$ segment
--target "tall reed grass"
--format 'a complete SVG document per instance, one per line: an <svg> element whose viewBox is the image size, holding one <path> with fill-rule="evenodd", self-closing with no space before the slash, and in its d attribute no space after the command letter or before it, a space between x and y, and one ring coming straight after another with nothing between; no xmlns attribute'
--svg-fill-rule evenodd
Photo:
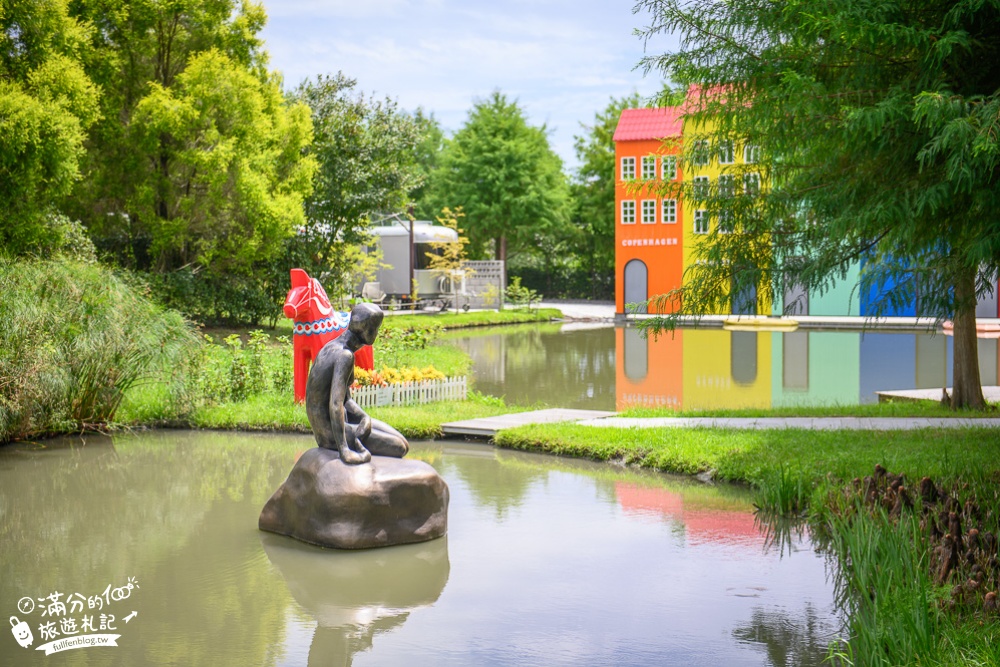
<svg viewBox="0 0 1000 667"><path fill-rule="evenodd" d="M841 608L848 611L850 636L848 642L833 653L847 664L881 666L941 664L943 627L947 622L935 603L934 585L930 578L930 554L924 546L919 513L907 512L894 520L883 507L866 508L858 500L858 507L845 513L827 512L828 549L836 574L836 597Z"/></svg>
<svg viewBox="0 0 1000 667"><path fill-rule="evenodd" d="M126 392L141 382L172 383L199 345L192 327L177 313L163 309L142 293L142 289L100 265L68 262L0 259L0 441L19 439L39 434L84 428L112 421Z"/></svg>

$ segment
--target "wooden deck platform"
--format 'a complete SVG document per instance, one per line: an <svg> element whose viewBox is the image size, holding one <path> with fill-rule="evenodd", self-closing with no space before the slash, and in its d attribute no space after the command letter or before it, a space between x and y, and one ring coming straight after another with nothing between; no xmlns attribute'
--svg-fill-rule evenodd
<svg viewBox="0 0 1000 667"><path fill-rule="evenodd" d="M579 421L611 416L615 414L614 412L557 408L502 415L493 417L459 421L442 424L442 430L445 435L466 435L491 438L501 429L533 424Z"/></svg>
<svg viewBox="0 0 1000 667"><path fill-rule="evenodd" d="M935 388L933 389L924 389L881 391L875 392L878 397L879 402L900 401L907 401L914 402L925 401L940 402L942 399L942 388ZM984 399L989 403L1000 403L1000 386L983 386ZM950 397L952 389L952 387L946 388Z"/></svg>

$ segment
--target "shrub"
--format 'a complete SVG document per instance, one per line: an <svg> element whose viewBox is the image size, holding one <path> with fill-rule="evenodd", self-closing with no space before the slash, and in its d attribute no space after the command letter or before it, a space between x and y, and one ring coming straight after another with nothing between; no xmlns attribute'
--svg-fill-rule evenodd
<svg viewBox="0 0 1000 667"><path fill-rule="evenodd" d="M532 302L540 301L540 297L535 290L522 286L520 277L516 276L512 278L506 290L506 298L515 308L526 307L530 309Z"/></svg>
<svg viewBox="0 0 1000 667"><path fill-rule="evenodd" d="M250 331L245 344L239 334L231 334L223 339L223 345L216 344L207 336L199 354L198 362L191 371L191 393L189 397L189 408L219 403L244 401L253 396L268 393L292 393L293 374L289 339L283 336L278 338L278 346L273 346L269 335L259 330Z"/></svg>
<svg viewBox="0 0 1000 667"><path fill-rule="evenodd" d="M190 325L178 313L160 308L129 281L96 264L52 261L16 261L0 258L0 392L0 442L42 433L90 427L112 421L126 391L139 383L153 380L175 385L197 347L197 339Z"/></svg>

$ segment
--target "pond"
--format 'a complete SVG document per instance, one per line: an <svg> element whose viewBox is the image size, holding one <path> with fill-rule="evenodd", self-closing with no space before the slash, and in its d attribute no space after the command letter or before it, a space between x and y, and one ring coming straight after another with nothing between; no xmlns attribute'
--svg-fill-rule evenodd
<svg viewBox="0 0 1000 667"><path fill-rule="evenodd" d="M5 614L29 623L37 649L47 622L65 638L88 616L119 636L116 647L84 647L47 657L40 651L21 648L11 635L0 640L0 664L121 665L653 665L819 665L841 627L823 557L814 552L807 535L793 532L777 549L757 530L746 490L565 459L497 450L481 444L415 442L412 455L435 466L451 487L449 536L428 543L357 552L323 550L256 530L260 508L313 440L306 436L170 431L14 445L0 449L0 509L4 554L0 570L0 600ZM54 596L66 609L52 608Z"/></svg>
<svg viewBox="0 0 1000 667"><path fill-rule="evenodd" d="M661 406L684 409L764 408L803 405L854 405L877 402L875 391L950 387L953 338L942 335L848 331L753 332L687 328L649 340L630 327L563 325L532 325L450 334L448 340L471 354L476 389L514 404L617 411L633 405ZM998 385L998 340L979 339L980 371L983 385Z"/></svg>

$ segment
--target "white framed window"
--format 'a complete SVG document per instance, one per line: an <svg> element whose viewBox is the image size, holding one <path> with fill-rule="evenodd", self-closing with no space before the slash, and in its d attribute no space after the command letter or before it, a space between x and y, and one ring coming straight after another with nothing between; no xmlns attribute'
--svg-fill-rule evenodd
<svg viewBox="0 0 1000 667"><path fill-rule="evenodd" d="M692 161L695 166L704 166L708 165L710 156L709 145L708 140L698 140L693 143L692 148Z"/></svg>
<svg viewBox="0 0 1000 667"><path fill-rule="evenodd" d="M623 157L621 160L621 180L630 180L635 179L635 170L636 166L635 157Z"/></svg>
<svg viewBox="0 0 1000 667"><path fill-rule="evenodd" d="M636 208L634 200L623 200L621 203L621 224L635 224L636 218Z"/></svg>
<svg viewBox="0 0 1000 667"><path fill-rule="evenodd" d="M718 158L720 164L731 164L735 162L734 151L734 144L732 140L726 140L719 143L718 148Z"/></svg>
<svg viewBox="0 0 1000 667"><path fill-rule="evenodd" d="M733 197L735 194L735 177L731 174L723 174L718 177L718 193L720 197Z"/></svg>
<svg viewBox="0 0 1000 667"><path fill-rule="evenodd" d="M642 224L656 224L656 200L643 200L641 203L641 220Z"/></svg>
<svg viewBox="0 0 1000 667"><path fill-rule="evenodd" d="M720 211L718 217L718 231L720 234L733 232L734 226L734 215L732 210L725 209Z"/></svg>
<svg viewBox="0 0 1000 667"><path fill-rule="evenodd" d="M760 194L760 175L757 173L746 173L743 177L743 183L744 193L750 196L756 196Z"/></svg>
<svg viewBox="0 0 1000 667"><path fill-rule="evenodd" d="M662 202L662 222L666 224L675 224L677 221L677 203L676 199L664 199Z"/></svg>
<svg viewBox="0 0 1000 667"><path fill-rule="evenodd" d="M759 162L760 155L759 146L748 144L744 146L743 155L744 163L753 164Z"/></svg>
<svg viewBox="0 0 1000 667"><path fill-rule="evenodd" d="M641 164L641 174L643 180L652 180L656 178L656 156L643 156Z"/></svg>
<svg viewBox="0 0 1000 667"><path fill-rule="evenodd" d="M710 189L710 180L708 176L697 176L693 178L693 183L692 194L694 199L699 200L703 200L708 198Z"/></svg>
<svg viewBox="0 0 1000 667"><path fill-rule="evenodd" d="M709 231L709 218L708 211L704 209L699 209L694 212L694 234L707 234Z"/></svg>
<svg viewBox="0 0 1000 667"><path fill-rule="evenodd" d="M665 156L661 158L662 170L662 179L666 181L676 179L677 175L677 160L676 156Z"/></svg>

